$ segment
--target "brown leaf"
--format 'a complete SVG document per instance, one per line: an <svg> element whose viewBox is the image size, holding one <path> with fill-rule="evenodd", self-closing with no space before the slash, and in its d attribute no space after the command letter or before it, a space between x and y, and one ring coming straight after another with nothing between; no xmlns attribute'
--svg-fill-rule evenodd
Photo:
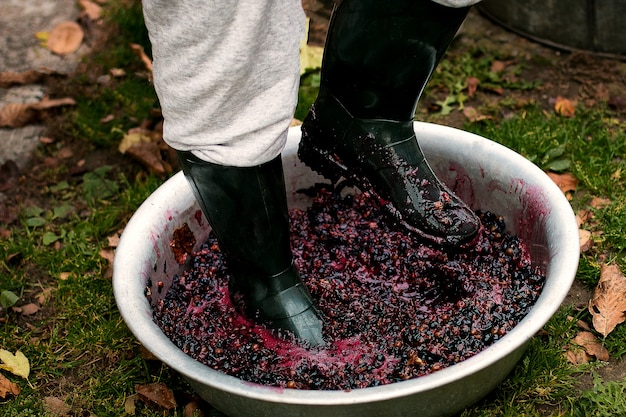
<svg viewBox="0 0 626 417"><path fill-rule="evenodd" d="M78 0L78 5L82 8L84 13L90 20L95 21L101 18L102 11L102 7L99 5L89 0Z"/></svg>
<svg viewBox="0 0 626 417"><path fill-rule="evenodd" d="M147 55L144 50L142 46L138 44L130 44L131 49L134 51L137 56L139 56L148 71L152 73L153 69L152 68L152 61Z"/></svg>
<svg viewBox="0 0 626 417"><path fill-rule="evenodd" d="M469 106L465 106L463 110L463 115L471 122L476 122L489 119L492 117L490 116L484 115L479 113L478 110L473 107Z"/></svg>
<svg viewBox="0 0 626 417"><path fill-rule="evenodd" d="M135 385L135 391L141 400L149 406L161 409L169 410L175 408L177 404L176 403L173 392L168 387L161 383L150 383L152 384L140 385Z"/></svg>
<svg viewBox="0 0 626 417"><path fill-rule="evenodd" d="M112 114L108 114L108 115L100 119L100 122L104 124L113 121L115 118L116 117Z"/></svg>
<svg viewBox="0 0 626 417"><path fill-rule="evenodd" d="M59 159L67 159L72 157L73 156L73 152L72 148L68 147L60 148L56 155Z"/></svg>
<svg viewBox="0 0 626 417"><path fill-rule="evenodd" d="M18 307L13 307L13 310L23 315L32 315L36 313L40 310L39 306L33 303L29 303Z"/></svg>
<svg viewBox="0 0 626 417"><path fill-rule="evenodd" d="M0 111L0 127L4 127L15 128L24 126L36 120L38 113L33 109L31 104L15 103L7 103Z"/></svg>
<svg viewBox="0 0 626 417"><path fill-rule="evenodd" d="M114 249L101 249L99 253L102 258L106 259L109 263L109 264L113 264L115 253Z"/></svg>
<svg viewBox="0 0 626 417"><path fill-rule="evenodd" d="M605 337L614 330L615 327L626 320L626 278L616 264L608 265L604 264L601 268L600 280L589 303L589 311L592 315L592 322L595 329Z"/></svg>
<svg viewBox="0 0 626 417"><path fill-rule="evenodd" d="M0 73L0 88L9 88L15 85L24 85L38 83L41 79L45 77L46 73L40 71L32 70L27 71L18 73L14 72L4 72Z"/></svg>
<svg viewBox="0 0 626 417"><path fill-rule="evenodd" d="M185 405L182 416L185 417L204 417L204 414L200 407L196 402L193 401Z"/></svg>
<svg viewBox="0 0 626 417"><path fill-rule="evenodd" d="M21 391L20 387L1 374L0 375L0 399L6 399L10 396L16 397Z"/></svg>
<svg viewBox="0 0 626 417"><path fill-rule="evenodd" d="M31 104L32 107L37 110L44 110L56 107L71 105L75 105L76 101L72 98L68 97L57 99L50 99L47 97L45 97L39 102Z"/></svg>
<svg viewBox="0 0 626 417"><path fill-rule="evenodd" d="M76 104L75 100L70 98L54 99L49 99L45 97L40 102L32 103L10 103L4 106L0 111L0 127L4 127L15 128L24 126L37 120L41 111L55 107Z"/></svg>
<svg viewBox="0 0 626 417"><path fill-rule="evenodd" d="M49 396L44 398L44 409L49 413L55 416L62 416L67 415L71 411L71 407L65 403L62 399L53 396Z"/></svg>
<svg viewBox="0 0 626 417"><path fill-rule="evenodd" d="M157 143L151 142L139 142L134 144L128 149L127 148L126 153L136 159L152 172L158 175L164 175L171 172L172 170L171 166L162 159L161 151Z"/></svg>
<svg viewBox="0 0 626 417"><path fill-rule="evenodd" d="M491 65L490 68L490 72L498 73L504 70L509 64L508 62L500 61L498 60L494 60Z"/></svg>
<svg viewBox="0 0 626 417"><path fill-rule="evenodd" d="M574 339L574 343L584 348L587 353L588 354L595 357L599 360L604 361L609 361L609 354L606 348L601 344L593 333L586 331L584 331L579 333Z"/></svg>
<svg viewBox="0 0 626 417"><path fill-rule="evenodd" d="M561 191L565 193L569 191L575 191L578 183L578 180L573 174L569 173L558 174L553 172L548 172L547 174L552 180L561 190Z"/></svg>
<svg viewBox="0 0 626 417"><path fill-rule="evenodd" d="M65 55L73 53L79 48L82 43L84 36L82 28L76 22L66 21L58 24L53 28L49 35L47 42L47 47L54 53L61 55Z"/></svg>
<svg viewBox="0 0 626 417"><path fill-rule="evenodd" d="M592 236L591 232L588 231L583 229L579 229L579 236L580 252L584 253L585 252L587 251L592 247L593 243Z"/></svg>
<svg viewBox="0 0 626 417"><path fill-rule="evenodd" d="M573 350L568 350L566 353L566 357L568 361L574 365L580 365L585 364L590 362L591 356L584 350L578 349Z"/></svg>
<svg viewBox="0 0 626 417"><path fill-rule="evenodd" d="M607 198L593 197L589 204L592 208L601 209L611 204L611 200Z"/></svg>
<svg viewBox="0 0 626 417"><path fill-rule="evenodd" d="M45 288L37 295L36 299L40 306L41 305L45 305L46 303L50 298L52 294L54 288L48 287L46 288Z"/></svg>
<svg viewBox="0 0 626 417"><path fill-rule="evenodd" d="M556 100L554 110L555 108L556 113L562 116L567 117L572 117L574 116L577 103L574 101L558 96Z"/></svg>
<svg viewBox="0 0 626 417"><path fill-rule="evenodd" d="M117 78L122 77L126 75L126 71L122 68L113 68L109 70L109 71L112 76Z"/></svg>
<svg viewBox="0 0 626 417"><path fill-rule="evenodd" d="M591 326L586 322L582 320L578 320L577 323L577 327L580 329L591 332L592 330Z"/></svg>
<svg viewBox="0 0 626 417"><path fill-rule="evenodd" d="M476 94L477 88L479 84L479 79L475 77L468 77L466 80L468 93L468 97L471 98Z"/></svg>
<svg viewBox="0 0 626 417"><path fill-rule="evenodd" d="M107 238L108 246L112 248L116 248L118 246L120 238L120 234L119 233L115 233L115 234L108 237Z"/></svg>
<svg viewBox="0 0 626 417"><path fill-rule="evenodd" d="M576 216L575 216L577 224L579 228L584 225L587 224L588 221L592 219L593 215L593 213L589 210L579 210L576 214Z"/></svg>

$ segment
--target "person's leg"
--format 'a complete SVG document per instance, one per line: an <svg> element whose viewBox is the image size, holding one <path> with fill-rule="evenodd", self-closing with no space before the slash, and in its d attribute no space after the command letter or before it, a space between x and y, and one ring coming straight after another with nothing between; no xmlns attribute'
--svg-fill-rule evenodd
<svg viewBox="0 0 626 417"><path fill-rule="evenodd" d="M299 46L305 30L305 19L300 0L247 1L233 0L143 0L144 15L152 46L154 81L164 116L164 140L176 150L190 151L201 159L221 165L236 166L254 166L270 161L282 151L296 104L299 81Z"/></svg>
<svg viewBox="0 0 626 417"><path fill-rule="evenodd" d="M355 179L362 188L372 189L398 221L421 236L437 243L456 245L472 240L480 226L479 221L472 211L435 176L420 150L413 128L413 120L417 102L428 80L467 14L469 7L448 7L429 0L343 0L333 13L323 58L320 93L302 127L303 137L299 151L300 159L334 181L341 176ZM447 3L458 3L464 1L440 0Z"/></svg>
<svg viewBox="0 0 626 417"><path fill-rule="evenodd" d="M284 180L280 156L296 103L299 78L299 42L303 35L304 17L300 2L295 0L248 2L230 0L208 2L196 0L143 0L144 13L153 49L154 80L164 117L164 140L177 151L185 175L226 256L231 276L229 287L231 297L236 304L242 303L248 316L259 319L272 327L289 331L298 338L314 345L322 344L322 320L292 261Z"/></svg>

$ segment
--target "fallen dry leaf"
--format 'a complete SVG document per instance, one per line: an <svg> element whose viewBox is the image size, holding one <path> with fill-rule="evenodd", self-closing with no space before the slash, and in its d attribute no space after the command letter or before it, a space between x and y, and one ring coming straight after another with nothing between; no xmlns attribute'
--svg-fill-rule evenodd
<svg viewBox="0 0 626 417"><path fill-rule="evenodd" d="M138 44L130 44L131 49L135 52L136 55L140 57L146 68L151 74L153 70L152 67L152 61L147 55L144 50L142 46Z"/></svg>
<svg viewBox="0 0 626 417"><path fill-rule="evenodd" d="M172 168L168 163L164 161L161 155L161 150L158 144L151 142L138 142L125 151L127 154L137 160L152 172L161 176L172 172Z"/></svg>
<svg viewBox="0 0 626 417"><path fill-rule="evenodd" d="M21 390L19 386L11 381L1 374L0 375L0 399L6 399L10 396L16 397L20 392Z"/></svg>
<svg viewBox="0 0 626 417"><path fill-rule="evenodd" d="M16 103L7 103L0 111L0 127L4 127L15 128L24 126L35 120L37 116L37 112L30 104Z"/></svg>
<svg viewBox="0 0 626 417"><path fill-rule="evenodd" d="M72 98L68 97L56 99L51 99L45 96L41 101L31 104L32 107L37 110L44 110L48 109L62 106L75 105L76 101Z"/></svg>
<svg viewBox="0 0 626 417"><path fill-rule="evenodd" d="M52 295L53 289L54 288L48 287L42 290L36 297L37 302L41 305L45 305Z"/></svg>
<svg viewBox="0 0 626 417"><path fill-rule="evenodd" d="M152 384L140 385L135 385L135 392L139 395L139 399L149 406L167 410L175 408L177 404L172 391L168 387L161 383L150 383Z"/></svg>
<svg viewBox="0 0 626 417"><path fill-rule="evenodd" d="M582 320L578 320L577 323L577 327L580 329L591 332L592 330L591 326L586 322Z"/></svg>
<svg viewBox="0 0 626 417"><path fill-rule="evenodd" d="M100 119L100 122L104 124L113 121L115 118L116 117L112 114L110 114Z"/></svg>
<svg viewBox="0 0 626 417"><path fill-rule="evenodd" d="M17 73L15 72L4 72L0 73L0 88L9 88L15 85L24 85L38 83L48 74L45 72L34 70L30 70L22 72Z"/></svg>
<svg viewBox="0 0 626 417"><path fill-rule="evenodd" d="M49 396L44 398L44 407L47 412L55 416L65 416L71 411L71 407L65 403L62 399L53 396Z"/></svg>
<svg viewBox="0 0 626 417"><path fill-rule="evenodd" d="M120 238L120 234L118 233L114 233L116 234L107 237L108 246L112 248L116 248L118 246Z"/></svg>
<svg viewBox="0 0 626 417"><path fill-rule="evenodd" d="M463 110L463 115L471 122L476 122L489 119L492 117L490 116L484 115L479 113L478 110L473 107L469 106L465 106Z"/></svg>
<svg viewBox="0 0 626 417"><path fill-rule="evenodd" d="M592 322L595 329L605 337L614 330L615 327L626 320L626 278L622 273L618 265L614 264L608 265L604 264L601 268L600 280L589 303L588 309L592 316Z"/></svg>
<svg viewBox="0 0 626 417"><path fill-rule="evenodd" d="M503 71L509 64L510 63L502 61L496 60L494 60L491 65L490 68L490 72L498 73L499 72Z"/></svg>
<svg viewBox="0 0 626 417"><path fill-rule="evenodd" d="M114 249L101 249L99 253L101 257L105 259L111 264L113 263L115 255L115 253Z"/></svg>
<svg viewBox="0 0 626 417"><path fill-rule="evenodd" d="M574 101L558 96L556 100L554 108L557 114L566 117L572 117L574 116L577 103Z"/></svg>
<svg viewBox="0 0 626 417"><path fill-rule="evenodd" d="M89 0L78 0L78 4L83 10L83 12L90 20L95 21L100 19L102 12L102 7L99 5Z"/></svg>
<svg viewBox="0 0 626 417"><path fill-rule="evenodd" d="M591 220L593 216L593 213L589 210L579 210L576 214L576 216L575 216L577 224L579 228Z"/></svg>
<svg viewBox="0 0 626 417"><path fill-rule="evenodd" d="M61 55L67 55L76 51L82 43L84 36L82 28L76 22L66 21L58 24L53 28L48 37L47 42L47 48L54 53Z"/></svg>
<svg viewBox="0 0 626 417"><path fill-rule="evenodd" d="M72 274L69 272L61 272L59 275L59 279L64 281L72 277Z"/></svg>
<svg viewBox="0 0 626 417"><path fill-rule="evenodd" d="M471 98L474 96L477 90L479 83L479 79L475 77L468 77L466 80L467 85L468 97Z"/></svg>
<svg viewBox="0 0 626 417"><path fill-rule="evenodd" d="M611 200L607 198L593 197L589 204L592 208L601 209L611 204Z"/></svg>
<svg viewBox="0 0 626 417"><path fill-rule="evenodd" d="M35 314L40 310L39 306L33 303L29 303L18 307L13 307L15 311L23 315L31 315Z"/></svg>
<svg viewBox="0 0 626 417"><path fill-rule="evenodd" d="M146 129L138 128L132 128L124 135L118 146L118 150L123 154L134 145L138 143L144 142L148 143L153 141L153 137L152 132Z"/></svg>
<svg viewBox="0 0 626 417"><path fill-rule="evenodd" d="M72 157L73 155L73 150L69 147L65 147L60 149L59 150L56 154L56 156L60 159L67 159Z"/></svg>
<svg viewBox="0 0 626 417"><path fill-rule="evenodd" d="M129 396L125 399L124 406L125 413L131 415L135 415L136 408L135 401L139 398L138 394L133 394Z"/></svg>
<svg viewBox="0 0 626 417"><path fill-rule="evenodd" d="M547 174L552 180L561 190L564 194L570 191L575 191L578 183L578 180L573 174L569 173L558 174L553 172L547 172Z"/></svg>
<svg viewBox="0 0 626 417"><path fill-rule="evenodd" d="M583 349L576 349L572 350L568 350L566 353L566 357L568 361L574 365L580 365L589 363L592 357Z"/></svg>
<svg viewBox="0 0 626 417"><path fill-rule="evenodd" d="M30 365L28 360L24 354L20 350L16 351L15 355L8 351L0 348L0 359L2 362L0 365L0 369L6 370L17 376L27 379L29 375L30 371Z"/></svg>
<svg viewBox="0 0 626 417"><path fill-rule="evenodd" d="M579 229L579 236L580 252L583 253L587 251L592 247L593 243L592 236L591 232L588 231L583 229Z"/></svg>
<svg viewBox="0 0 626 417"><path fill-rule="evenodd" d="M185 405L182 416L185 417L204 417L204 414L200 407L196 402L193 401Z"/></svg>
<svg viewBox="0 0 626 417"><path fill-rule="evenodd" d="M606 348L601 344L593 333L586 331L582 331L574 338L573 342L578 345L584 348L587 353L588 354L595 357L599 360L604 361L609 361L609 354Z"/></svg>
<svg viewBox="0 0 626 417"><path fill-rule="evenodd" d="M122 77L126 75L126 71L124 69L120 68L113 68L109 71L112 76L117 78Z"/></svg>
<svg viewBox="0 0 626 417"><path fill-rule="evenodd" d="M50 99L45 96L40 102L30 103L10 103L4 106L0 111L0 127L4 127L15 128L24 126L37 120L41 111L56 107L71 105L77 104L73 98Z"/></svg>

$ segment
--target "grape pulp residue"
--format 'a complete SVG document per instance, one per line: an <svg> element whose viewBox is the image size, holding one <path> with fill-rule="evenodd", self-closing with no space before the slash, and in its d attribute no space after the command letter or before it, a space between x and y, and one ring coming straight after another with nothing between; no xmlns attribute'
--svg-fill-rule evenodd
<svg viewBox="0 0 626 417"><path fill-rule="evenodd" d="M155 321L175 344L188 355L214 369L250 382L283 388L345 390L382 385L426 375L469 358L500 339L526 315L541 291L545 278L531 263L527 249L519 238L506 232L503 219L489 212L478 213L484 225L475 243L470 248L446 249L418 243L406 232L390 227L381 211L364 195L342 197L323 190L308 211L290 210L290 217L293 254L302 277L326 320L323 333L328 345L320 348L308 348L241 315L231 302L228 293L228 271L213 234L200 250L191 255L191 266L180 276L173 277L172 284L164 298L151 302ZM150 281L145 294L150 298Z"/></svg>

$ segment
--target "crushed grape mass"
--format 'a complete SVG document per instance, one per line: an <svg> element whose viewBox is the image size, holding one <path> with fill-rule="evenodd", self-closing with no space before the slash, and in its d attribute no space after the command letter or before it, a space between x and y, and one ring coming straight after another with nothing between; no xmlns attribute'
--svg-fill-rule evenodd
<svg viewBox="0 0 626 417"><path fill-rule="evenodd" d="M289 334L279 334L243 316L231 302L228 292L228 269L213 235L200 249L191 255L191 265L182 275L174 277L169 291L159 299L145 291L153 306L154 320L171 340L188 355L214 369L249 382L285 388L336 390L347 390L381 385L423 376L469 358L500 339L526 315L541 291L545 278L532 263L524 243L506 231L503 219L489 212L478 212L484 226L475 242L470 247L457 249L434 247L416 241L409 233L390 226L386 218L366 194L343 196L322 189L307 211L290 210L292 250L302 277L325 318L324 335L326 347L308 348L293 340Z"/></svg>

